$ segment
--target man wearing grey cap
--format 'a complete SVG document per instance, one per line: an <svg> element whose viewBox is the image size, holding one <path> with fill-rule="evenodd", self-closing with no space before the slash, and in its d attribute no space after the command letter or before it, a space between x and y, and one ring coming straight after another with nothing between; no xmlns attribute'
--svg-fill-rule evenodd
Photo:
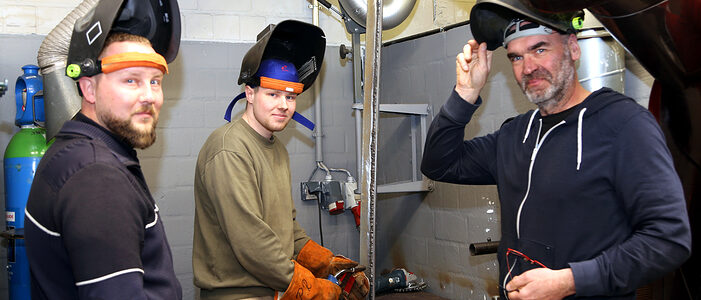
<svg viewBox="0 0 701 300"><path fill-rule="evenodd" d="M421 169L427 177L440 181L464 184L497 184L501 206L501 240L498 250L500 293L508 299L558 299L580 297L591 299L635 299L635 289L679 267L690 256L691 238L683 192L662 132L651 114L631 99L608 88L589 92L578 82L575 64L581 55L575 34L578 15L550 16L531 12L518 1L478 1L471 13L471 29L476 40L470 40L456 59L456 87L432 123L427 137ZM482 102L479 95L486 82L491 65L492 51L501 45L506 49L516 81L526 96L537 108L507 121L494 133L464 141L464 128Z"/></svg>

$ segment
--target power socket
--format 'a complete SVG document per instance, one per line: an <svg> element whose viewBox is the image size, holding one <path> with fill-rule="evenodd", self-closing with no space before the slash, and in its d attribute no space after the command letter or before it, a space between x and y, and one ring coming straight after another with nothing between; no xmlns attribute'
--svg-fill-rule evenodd
<svg viewBox="0 0 701 300"><path fill-rule="evenodd" d="M319 200L318 196L321 191L322 191L321 182L317 181L311 181L307 182L302 182L301 185L301 200L304 201L317 201Z"/></svg>

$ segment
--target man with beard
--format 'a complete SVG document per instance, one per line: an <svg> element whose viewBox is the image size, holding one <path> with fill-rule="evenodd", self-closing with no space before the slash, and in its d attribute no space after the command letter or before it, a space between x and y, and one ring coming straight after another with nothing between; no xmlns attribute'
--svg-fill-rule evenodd
<svg viewBox="0 0 701 300"><path fill-rule="evenodd" d="M479 0L472 12L471 29L476 40L470 40L456 59L456 87L431 124L426 142L421 169L426 176L434 180L463 184L497 184L501 206L501 239L498 251L501 295L510 299L558 299L580 297L591 299L634 299L636 288L679 267L690 255L691 237L682 188L662 133L652 115L629 98L606 87L590 93L578 83L575 65L581 54L570 18L562 22L537 15L524 15L528 10L523 6L518 13L491 4L481 6ZM539 108L513 118L492 134L464 141L464 128L482 101L479 94L487 81L493 50L502 44L506 50L517 82L529 100ZM500 18L505 21L496 28L489 28Z"/></svg>
<svg viewBox="0 0 701 300"><path fill-rule="evenodd" d="M82 76L77 81L83 97L80 111L73 120L66 122L39 164L29 197L26 210L26 237L27 253L30 264L32 299L181 299L182 290L174 272L172 257L158 209L145 181L134 148L144 149L155 143L155 130L163 100L162 79L168 68L165 58L155 51L149 40L144 37L118 31L109 35L98 58L101 63L101 72L92 76Z"/></svg>

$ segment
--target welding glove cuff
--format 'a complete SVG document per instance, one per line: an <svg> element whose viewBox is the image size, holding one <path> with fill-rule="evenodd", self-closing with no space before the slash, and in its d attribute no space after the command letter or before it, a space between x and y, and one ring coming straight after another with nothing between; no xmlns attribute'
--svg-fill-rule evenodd
<svg viewBox="0 0 701 300"><path fill-rule="evenodd" d="M330 275L334 275L342 270L352 268L358 265L358 263L345 257L340 255L334 256L330 250L321 246L312 240L309 240L301 250L297 256L297 262L309 270L318 278L326 278Z"/></svg>
<svg viewBox="0 0 701 300"><path fill-rule="evenodd" d="M294 271L292 279L287 289L281 297L276 294L276 299L285 300L312 300L338 300L341 294L341 287L327 279L315 278L313 274L299 263L295 262L294 267Z"/></svg>

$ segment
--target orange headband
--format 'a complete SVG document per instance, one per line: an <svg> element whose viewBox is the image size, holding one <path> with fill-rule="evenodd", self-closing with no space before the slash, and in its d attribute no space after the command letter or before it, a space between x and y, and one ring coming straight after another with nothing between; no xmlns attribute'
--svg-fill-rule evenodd
<svg viewBox="0 0 701 300"><path fill-rule="evenodd" d="M168 67L164 57L156 53L125 52L109 56L102 59L102 73L110 73L122 69L133 67L150 67L160 69L164 74L168 74Z"/></svg>
<svg viewBox="0 0 701 300"><path fill-rule="evenodd" d="M284 91L291 92L299 94L303 91L304 85L303 83L298 83L287 81L260 76L260 86L264 88L268 88L273 89Z"/></svg>

